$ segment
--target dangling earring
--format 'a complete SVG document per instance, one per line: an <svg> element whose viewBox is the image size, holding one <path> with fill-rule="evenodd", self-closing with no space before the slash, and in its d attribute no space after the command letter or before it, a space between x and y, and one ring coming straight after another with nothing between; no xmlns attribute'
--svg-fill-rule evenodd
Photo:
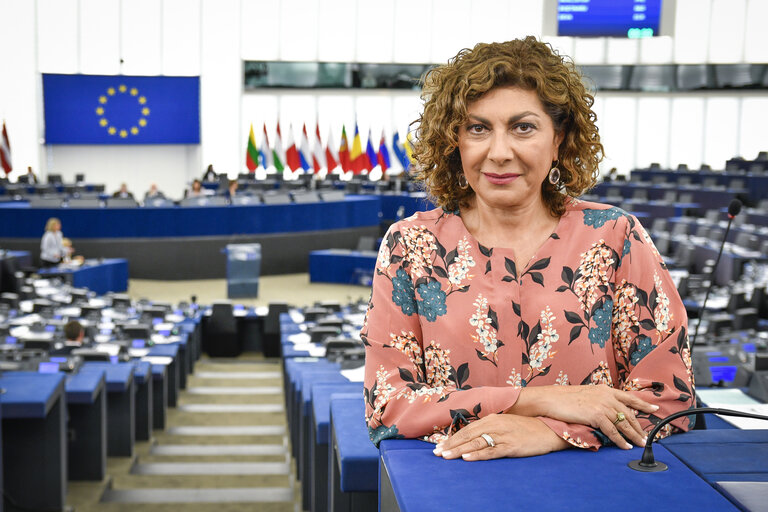
<svg viewBox="0 0 768 512"><path fill-rule="evenodd" d="M557 186L560 181L561 175L560 171L558 167L559 163L558 159L551 169L548 176L548 180L552 185Z"/></svg>
<svg viewBox="0 0 768 512"><path fill-rule="evenodd" d="M469 189L469 185L465 175L464 174L460 174L457 179L458 183L460 189L465 190Z"/></svg>

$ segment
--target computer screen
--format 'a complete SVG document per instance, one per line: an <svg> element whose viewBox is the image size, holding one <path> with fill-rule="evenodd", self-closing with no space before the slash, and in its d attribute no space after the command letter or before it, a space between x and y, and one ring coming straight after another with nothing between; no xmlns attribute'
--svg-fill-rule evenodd
<svg viewBox="0 0 768 512"><path fill-rule="evenodd" d="M588 37L642 38L663 35L673 35L675 0L545 0L544 35Z"/></svg>

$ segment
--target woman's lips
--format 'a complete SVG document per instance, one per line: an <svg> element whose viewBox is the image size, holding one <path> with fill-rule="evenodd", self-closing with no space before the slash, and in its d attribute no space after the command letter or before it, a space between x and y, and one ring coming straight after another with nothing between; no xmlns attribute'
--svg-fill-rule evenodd
<svg viewBox="0 0 768 512"><path fill-rule="evenodd" d="M510 183L519 177L520 175L512 173L502 174L484 173L483 176L491 183L495 185L504 185Z"/></svg>

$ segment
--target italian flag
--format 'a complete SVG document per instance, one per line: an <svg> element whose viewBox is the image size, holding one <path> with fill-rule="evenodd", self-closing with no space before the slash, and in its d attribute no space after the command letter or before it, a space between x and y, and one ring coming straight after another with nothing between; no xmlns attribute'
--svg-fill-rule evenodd
<svg viewBox="0 0 768 512"><path fill-rule="evenodd" d="M250 173L256 172L255 171L258 166L259 156L259 151L256 145L253 127L251 123L249 136L247 145L246 160L246 165Z"/></svg>

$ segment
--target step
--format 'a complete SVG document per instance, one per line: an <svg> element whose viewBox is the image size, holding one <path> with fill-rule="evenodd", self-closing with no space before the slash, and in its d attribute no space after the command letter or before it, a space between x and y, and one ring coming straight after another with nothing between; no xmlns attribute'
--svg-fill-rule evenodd
<svg viewBox="0 0 768 512"><path fill-rule="evenodd" d="M197 489L179 489L175 488L159 489L140 489L122 490L108 489L102 496L102 502L113 503L239 503L292 502L294 498L294 490L288 487L254 488Z"/></svg>
<svg viewBox="0 0 768 512"><path fill-rule="evenodd" d="M239 444L237 445L154 445L150 448L149 455L170 456L207 456L230 455L284 455L288 450L287 446L280 444L249 444L247 445Z"/></svg>
<svg viewBox="0 0 768 512"><path fill-rule="evenodd" d="M249 426L245 426L182 426L170 427L166 429L165 433L170 435L207 436L243 436L254 435L258 436L273 435L286 435L286 427L281 425L263 425Z"/></svg>
<svg viewBox="0 0 768 512"><path fill-rule="evenodd" d="M194 413L280 413L284 412L284 406L281 404L183 404L177 406L177 410L181 412Z"/></svg>
<svg viewBox="0 0 768 512"><path fill-rule="evenodd" d="M131 470L131 474L136 475L288 475L291 471L290 464L282 462L178 462L166 463L136 463Z"/></svg>
<svg viewBox="0 0 768 512"><path fill-rule="evenodd" d="M277 395L282 394L283 390L281 387L275 386L258 386L248 387L220 386L199 386L186 388L186 393L200 395L231 395L235 394L242 395Z"/></svg>
<svg viewBox="0 0 768 512"><path fill-rule="evenodd" d="M242 379L246 380L251 379L278 379L282 378L282 373L278 371L248 372L239 372L219 371L215 372L211 371L198 371L194 373L194 377L204 379Z"/></svg>

